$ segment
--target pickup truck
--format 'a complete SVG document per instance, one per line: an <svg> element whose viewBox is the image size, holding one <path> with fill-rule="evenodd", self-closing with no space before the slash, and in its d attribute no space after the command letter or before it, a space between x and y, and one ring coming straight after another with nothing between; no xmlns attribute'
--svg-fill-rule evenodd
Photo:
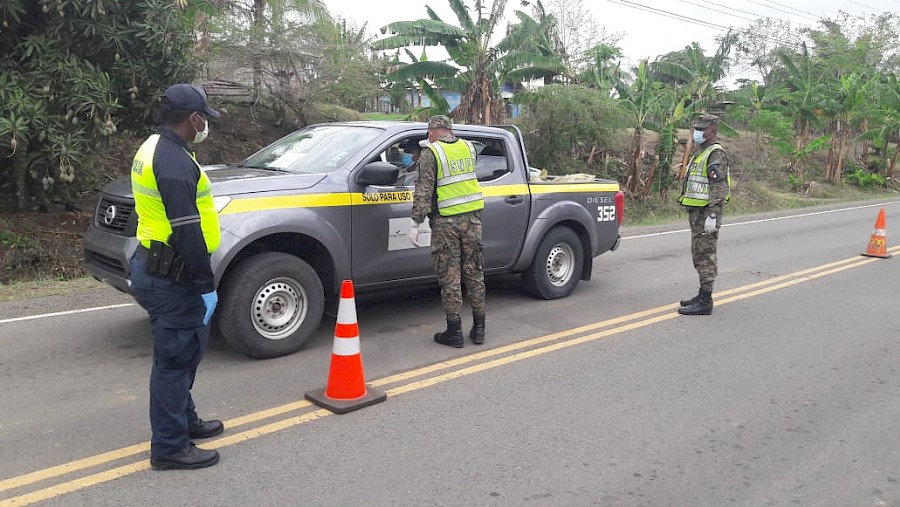
<svg viewBox="0 0 900 507"><path fill-rule="evenodd" d="M319 326L327 304L337 298L342 280L351 279L357 292L436 283L429 248L414 248L407 236L414 189L401 172L401 147L427 139L426 123L377 121L318 124L293 132L237 164L203 167L211 180L222 231L221 247L211 257L220 299L213 327L236 350L256 358L278 357L299 350ZM485 275L522 273L525 291L538 298L550 299L568 296L581 280L590 280L594 257L618 247L625 200L617 182L605 180L577 182L533 181L519 130L514 127L456 125L455 134L474 143L478 152L476 169L486 202L482 214ZM126 293L130 292L129 260L137 247L134 202L128 176L107 185L98 202L95 217L83 238L87 270L92 276ZM418 241L428 243L431 231L424 224Z"/></svg>

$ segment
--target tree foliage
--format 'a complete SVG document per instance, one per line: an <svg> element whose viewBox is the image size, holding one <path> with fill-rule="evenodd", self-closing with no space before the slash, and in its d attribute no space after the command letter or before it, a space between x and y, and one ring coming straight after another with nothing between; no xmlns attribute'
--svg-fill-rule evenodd
<svg viewBox="0 0 900 507"><path fill-rule="evenodd" d="M375 42L372 46L379 51L418 46L441 46L449 53L452 62L439 62L420 59L398 69L388 75L387 79L394 82L425 82L431 87L460 92L462 96L459 106L451 113L458 121L476 124L500 123L505 115L505 107L500 98L500 85L536 78L546 79L565 72L564 63L551 55L542 54L537 44L526 43L515 28L507 38L493 46L492 40L503 18L506 0L494 0L489 8L480 0L476 0L473 10L461 0L449 0L450 6L457 18L459 26L444 22L432 9L427 8L429 19L392 22L381 30L392 35ZM517 28L533 34L536 27L551 27L552 23L541 23L522 11L516 11L521 21Z"/></svg>
<svg viewBox="0 0 900 507"><path fill-rule="evenodd" d="M533 92L524 93L517 99L526 106L526 113L516 122L522 129L531 164L541 168L545 168L554 173L587 172L603 173L610 169L601 164L608 159L608 153L615 148L618 133L625 124L625 114L616 101L603 96L588 88L576 85L563 86L558 84L543 87Z"/></svg>
<svg viewBox="0 0 900 507"><path fill-rule="evenodd" d="M319 117L324 104L360 111L366 110L377 100L383 64L370 56L370 38L366 33L365 26L358 27L342 19L334 20L322 0L230 0L221 6L210 28L210 75L225 76L251 88L256 99L273 107L278 115L280 123L303 126Z"/></svg>
<svg viewBox="0 0 900 507"><path fill-rule="evenodd" d="M159 95L171 83L192 80L196 68L191 57L193 10L189 14L187 1L173 3L166 0L121 1L117 0L5 0L0 6L0 66L4 71L0 76L0 181L15 183L0 186L2 194L15 193L17 208L27 209L33 193L43 201L56 192L64 198L77 173L88 164L91 155L103 146L103 140L121 129L129 129L150 124ZM191 9L207 6L198 2Z"/></svg>

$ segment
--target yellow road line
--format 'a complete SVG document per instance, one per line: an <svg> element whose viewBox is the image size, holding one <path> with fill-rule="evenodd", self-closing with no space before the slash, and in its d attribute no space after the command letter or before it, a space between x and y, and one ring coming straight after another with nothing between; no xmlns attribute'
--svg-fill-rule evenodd
<svg viewBox="0 0 900 507"><path fill-rule="evenodd" d="M519 353L396 387L387 391L390 396L395 396L468 375L518 361L679 317L678 313L668 313L636 322ZM597 329L631 321L674 309L678 305L670 304L532 339L379 379L370 383L374 386L388 385L456 366ZM716 303L720 306L802 283L881 260L876 258L863 258L857 256L721 292ZM149 443L142 443L8 479L0 482L0 491L12 489L149 451ZM28 494L0 501L0 507L11 505L24 505L51 498L149 468L148 462L142 461L64 483ZM315 411L265 425L261 427L207 442L206 447L214 449L235 444L331 415L330 411L320 409ZM226 421L229 429L311 406L306 400L287 404ZM900 251L900 247L893 247L890 251Z"/></svg>

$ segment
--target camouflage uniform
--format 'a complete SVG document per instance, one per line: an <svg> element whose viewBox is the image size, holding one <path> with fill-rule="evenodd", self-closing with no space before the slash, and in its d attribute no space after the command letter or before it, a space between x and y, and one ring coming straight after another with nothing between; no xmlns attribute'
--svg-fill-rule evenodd
<svg viewBox="0 0 900 507"><path fill-rule="evenodd" d="M461 282L465 282L467 292L472 304L473 314L483 315L486 309L485 302L485 293L482 236L482 226L480 211L451 216L440 216L438 212L436 187L437 165L434 155L430 149L423 149L418 162L418 173L411 216L414 221L421 223L428 214L432 232L431 236L432 258L435 271L439 278L441 289L442 306L447 316L459 316L462 303L462 293ZM452 143L458 141L454 135L444 135L437 140Z"/></svg>
<svg viewBox="0 0 900 507"><path fill-rule="evenodd" d="M705 207L696 208L690 207L688 211L688 216L692 234L691 249L693 264L698 273L701 289L712 291L714 282L717 275L717 258L716 254L719 229L721 225L723 210L728 189L727 181L724 177L716 181L710 181L710 204ZM710 155L708 162L709 166L717 164L724 169L723 173L727 175L728 160L723 150L717 150ZM717 230L707 235L704 231L704 222L709 214L715 214L717 218ZM696 156L707 144L705 143L693 153L692 157Z"/></svg>

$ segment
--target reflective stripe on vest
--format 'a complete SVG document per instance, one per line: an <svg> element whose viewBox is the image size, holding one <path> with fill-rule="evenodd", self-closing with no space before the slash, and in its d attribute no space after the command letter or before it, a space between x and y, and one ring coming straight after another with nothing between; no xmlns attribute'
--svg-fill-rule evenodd
<svg viewBox="0 0 900 507"><path fill-rule="evenodd" d="M207 247L208 253L214 252L220 244L220 235L219 220L214 203L211 184L206 174L201 169L198 182L196 203L199 215L191 217L183 217L170 224L157 184L153 168L154 155L161 137L158 133L149 137L138 150L134 158L131 174L132 191L135 199L135 209L138 216L137 237L143 246L149 248L151 240L160 241L167 244L173 227L199 222ZM200 167L193 155L185 151L188 156Z"/></svg>
<svg viewBox="0 0 900 507"><path fill-rule="evenodd" d="M451 216L483 209L484 205L483 197L475 171L476 153L473 146L469 142L462 140L452 143L438 141L428 145L435 157L437 166L437 175L436 186L438 209L440 216Z"/></svg>
<svg viewBox="0 0 900 507"><path fill-rule="evenodd" d="M682 194L678 199L681 204L686 206L699 207L708 206L710 197L709 188L709 180L707 171L709 158L713 152L724 149L718 144L713 144L702 151L694 157L689 164L688 173L683 186ZM730 173L726 171L726 183L728 187L728 191L726 197L726 203L730 198Z"/></svg>

